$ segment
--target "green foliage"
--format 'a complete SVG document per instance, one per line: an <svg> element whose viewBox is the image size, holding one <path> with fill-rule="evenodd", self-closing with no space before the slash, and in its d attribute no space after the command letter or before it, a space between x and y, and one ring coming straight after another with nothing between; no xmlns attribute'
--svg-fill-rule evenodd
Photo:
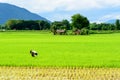
<svg viewBox="0 0 120 80"><path fill-rule="evenodd" d="M14 30L12 29L19 30L43 30L50 29L50 23L46 21L42 21L36 20L37 21L29 20L8 20L6 23L7 29L9 29Z"/></svg>
<svg viewBox="0 0 120 80"><path fill-rule="evenodd" d="M65 25L61 24L63 23L59 21L54 21L51 26L53 26L50 28L54 30L61 29L63 28L61 27Z"/></svg>
<svg viewBox="0 0 120 80"><path fill-rule="evenodd" d="M89 33L92 34L105 34L118 33L119 32L120 34L120 31L108 30L90 30Z"/></svg>
<svg viewBox="0 0 120 80"><path fill-rule="evenodd" d="M17 21L15 20L8 20L6 23L7 29L10 29L14 27L17 23Z"/></svg>
<svg viewBox="0 0 120 80"><path fill-rule="evenodd" d="M71 23L73 27L78 28L76 29L89 28L89 20L85 17L79 14L75 14L74 16L73 14L71 21L72 19L72 23Z"/></svg>
<svg viewBox="0 0 120 80"><path fill-rule="evenodd" d="M70 30L71 28L70 24L68 20L63 20L61 21L55 21L52 23L52 27L50 28L55 29L53 28L58 29L63 29Z"/></svg>
<svg viewBox="0 0 120 80"><path fill-rule="evenodd" d="M98 23L100 24L95 23L91 23L90 26L90 30L116 30L116 26L114 24L104 23Z"/></svg>
<svg viewBox="0 0 120 80"><path fill-rule="evenodd" d="M91 23L90 26L90 30L98 30L98 26L97 23Z"/></svg>
<svg viewBox="0 0 120 80"><path fill-rule="evenodd" d="M51 26L51 30L55 36L57 33L62 34L66 34L66 31L70 29L71 29L70 26L70 25L69 21L65 20L61 20L63 21L54 21ZM58 31L55 31L58 29L61 30L66 30L61 32L61 31L56 32Z"/></svg>
<svg viewBox="0 0 120 80"><path fill-rule="evenodd" d="M82 28L80 32L81 35L88 35L89 34L89 30L85 28Z"/></svg>
<svg viewBox="0 0 120 80"><path fill-rule="evenodd" d="M68 30L72 29L71 28L69 21L65 19L66 20L62 20L62 23L66 28Z"/></svg>
<svg viewBox="0 0 120 80"><path fill-rule="evenodd" d="M117 29L120 30L120 20L118 18L115 23Z"/></svg>
<svg viewBox="0 0 120 80"><path fill-rule="evenodd" d="M42 30L49 30L50 28L50 23L46 21L38 20L37 19L36 24L40 25L39 26L39 29Z"/></svg>

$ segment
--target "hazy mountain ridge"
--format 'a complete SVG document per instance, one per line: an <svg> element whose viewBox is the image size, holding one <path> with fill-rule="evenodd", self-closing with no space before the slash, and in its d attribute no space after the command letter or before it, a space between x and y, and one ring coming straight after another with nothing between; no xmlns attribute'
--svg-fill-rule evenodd
<svg viewBox="0 0 120 80"><path fill-rule="evenodd" d="M112 19L105 22L106 23L115 24L116 20L117 19Z"/></svg>
<svg viewBox="0 0 120 80"><path fill-rule="evenodd" d="M27 10L23 8L21 8L17 6L5 3L0 3L0 24L2 24L6 22L7 20L11 19L15 19L28 20L48 20L38 15Z"/></svg>

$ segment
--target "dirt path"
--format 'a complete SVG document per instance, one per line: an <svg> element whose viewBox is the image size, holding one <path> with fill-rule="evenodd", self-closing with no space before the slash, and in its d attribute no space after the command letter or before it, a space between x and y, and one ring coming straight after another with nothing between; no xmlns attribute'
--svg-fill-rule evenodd
<svg viewBox="0 0 120 80"><path fill-rule="evenodd" d="M0 80L120 80L120 68L56 68L54 67L50 68L52 67L47 68L31 67L0 67Z"/></svg>

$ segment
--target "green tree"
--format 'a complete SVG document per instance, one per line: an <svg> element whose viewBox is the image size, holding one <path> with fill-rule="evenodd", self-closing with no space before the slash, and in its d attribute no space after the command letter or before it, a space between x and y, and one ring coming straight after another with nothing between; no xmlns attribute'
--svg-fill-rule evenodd
<svg viewBox="0 0 120 80"><path fill-rule="evenodd" d="M50 29L50 23L46 21L37 21L37 22L39 26L40 30L45 30L48 29L46 30Z"/></svg>
<svg viewBox="0 0 120 80"><path fill-rule="evenodd" d="M120 28L120 22L118 18L115 23L117 29L119 30Z"/></svg>
<svg viewBox="0 0 120 80"><path fill-rule="evenodd" d="M14 28L14 27L16 24L16 20L8 20L6 23L7 29L9 29Z"/></svg>
<svg viewBox="0 0 120 80"><path fill-rule="evenodd" d="M80 34L83 35L88 35L89 34L89 30L85 28L82 28Z"/></svg>
<svg viewBox="0 0 120 80"><path fill-rule="evenodd" d="M98 30L98 28L97 23L91 23L90 26L90 30Z"/></svg>
<svg viewBox="0 0 120 80"><path fill-rule="evenodd" d="M55 21L52 23L52 27L50 28L55 29L66 29L65 23L64 25L61 21Z"/></svg>
<svg viewBox="0 0 120 80"><path fill-rule="evenodd" d="M74 28L78 29L87 28L88 30L89 26L89 20L85 17L79 14L75 14L74 16L73 14L71 21L72 19L72 23L71 23Z"/></svg>
<svg viewBox="0 0 120 80"><path fill-rule="evenodd" d="M69 21L65 19L66 20L62 20L63 27L64 25L68 31L69 29L70 31L71 27Z"/></svg>
<svg viewBox="0 0 120 80"><path fill-rule="evenodd" d="M8 20L6 23L7 29L11 29L22 30L43 30L50 29L50 23L49 22L40 20L41 21L35 20Z"/></svg>

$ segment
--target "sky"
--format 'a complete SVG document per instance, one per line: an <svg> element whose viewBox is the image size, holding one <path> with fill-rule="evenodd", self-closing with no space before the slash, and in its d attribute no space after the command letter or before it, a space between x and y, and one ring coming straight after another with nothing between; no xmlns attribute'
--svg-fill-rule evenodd
<svg viewBox="0 0 120 80"><path fill-rule="evenodd" d="M5 3L9 3L26 9L41 16L46 18L51 21L60 21L64 19L68 19L69 21L71 20L71 16L75 14L79 13L84 16L88 18L91 22L103 22L113 19L120 19L120 0L0 0L0 2Z"/></svg>

